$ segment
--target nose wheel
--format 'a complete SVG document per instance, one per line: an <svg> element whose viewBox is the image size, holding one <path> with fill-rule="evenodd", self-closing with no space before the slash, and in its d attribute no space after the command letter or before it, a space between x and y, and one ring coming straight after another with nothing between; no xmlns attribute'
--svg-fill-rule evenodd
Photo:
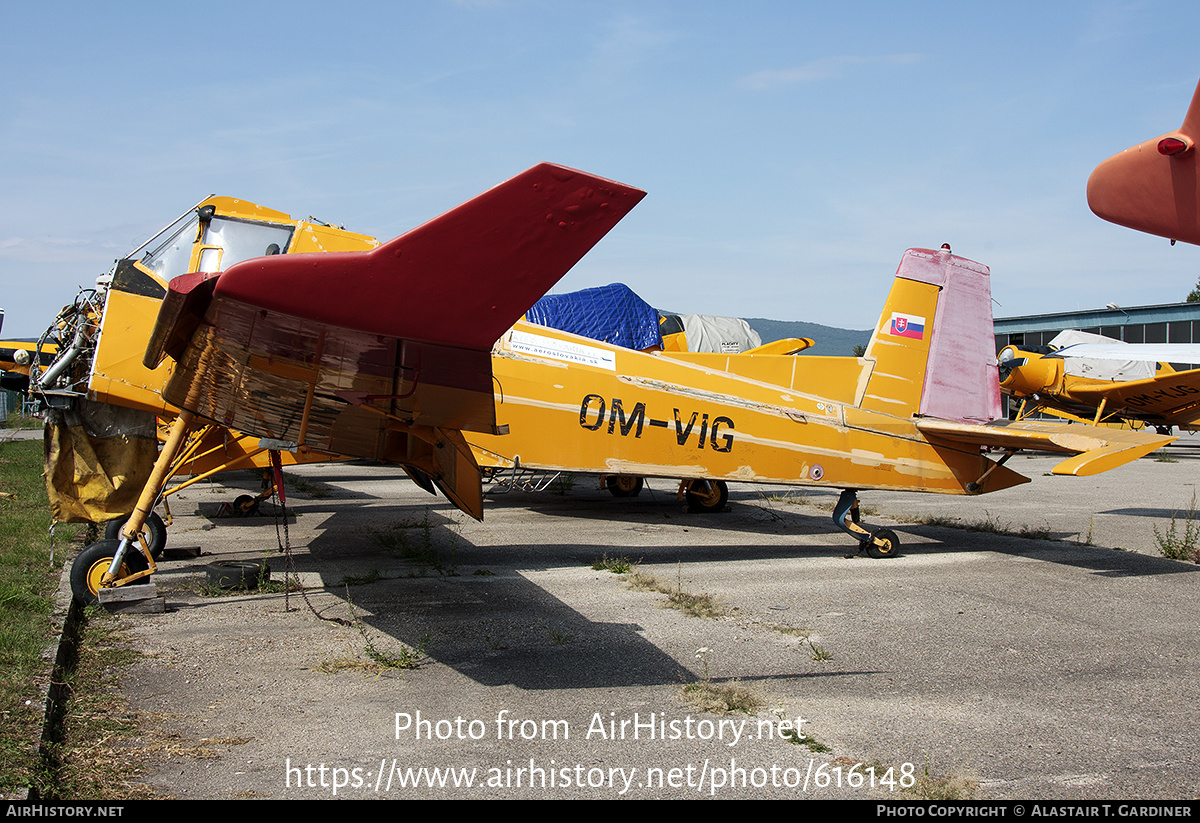
<svg viewBox="0 0 1200 823"><path fill-rule="evenodd" d="M897 556L899 552L900 544L898 537L893 531L883 528L872 531L860 525L859 507L856 491L852 489L842 491L833 513L833 520L838 527L852 536L859 542L859 551L877 559Z"/></svg>
<svg viewBox="0 0 1200 823"><path fill-rule="evenodd" d="M105 586L105 575L109 572L122 541L105 539L92 544L79 553L72 564L70 580L73 597L79 605L88 606L98 604L98 591ZM127 545L113 579L122 580L147 571L150 567L145 558L135 546ZM148 575L130 581L134 583L149 583Z"/></svg>

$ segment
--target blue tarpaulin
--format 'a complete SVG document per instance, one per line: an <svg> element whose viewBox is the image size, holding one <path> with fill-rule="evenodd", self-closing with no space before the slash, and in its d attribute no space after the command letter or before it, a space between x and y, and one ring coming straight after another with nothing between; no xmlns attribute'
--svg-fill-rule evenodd
<svg viewBox="0 0 1200 823"><path fill-rule="evenodd" d="M530 322L631 349L642 350L662 344L658 312L622 283L609 285L566 294L545 296L527 311L526 317Z"/></svg>

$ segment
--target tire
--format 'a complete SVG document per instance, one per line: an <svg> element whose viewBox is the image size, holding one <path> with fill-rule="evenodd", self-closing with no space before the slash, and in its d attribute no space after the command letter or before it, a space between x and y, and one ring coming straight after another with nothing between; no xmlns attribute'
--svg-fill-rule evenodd
<svg viewBox="0 0 1200 823"><path fill-rule="evenodd" d="M207 581L209 585L225 589L239 589L252 590L258 588L260 584L270 580L270 566L263 561L224 561L211 564L206 567Z"/></svg>
<svg viewBox="0 0 1200 823"><path fill-rule="evenodd" d="M691 482L685 495L688 511L692 513L711 513L724 511L728 498L728 488L726 483L720 480L712 481L697 480Z"/></svg>
<svg viewBox="0 0 1200 823"><path fill-rule="evenodd" d="M160 558L165 547L167 539L167 529L165 523L159 515L152 511L146 519L144 527L151 554L156 561ZM130 518L124 517L109 521L105 528L105 539L120 541L120 530Z"/></svg>
<svg viewBox="0 0 1200 823"><path fill-rule="evenodd" d="M606 487L615 498L630 498L638 496L643 489L644 481L641 476L619 475L611 475L606 478Z"/></svg>
<svg viewBox="0 0 1200 823"><path fill-rule="evenodd" d="M867 544L867 552L870 557L878 559L894 557L899 554L900 544L897 536L893 531L886 529L879 529L874 532L875 538L886 542L886 546L882 547L872 541Z"/></svg>
<svg viewBox="0 0 1200 823"><path fill-rule="evenodd" d="M250 495L239 495L234 501L232 505L232 509L234 516L243 517L253 516L257 514L259 509L259 499Z"/></svg>
<svg viewBox="0 0 1200 823"><path fill-rule="evenodd" d="M98 592L101 580L110 565L120 544L120 540L101 540L88 546L78 554L72 565L70 576L71 589L75 601L82 606L98 605ZM140 551L131 546L126 551L119 573L122 577L147 569L148 565ZM130 585L147 584L151 578L145 577Z"/></svg>

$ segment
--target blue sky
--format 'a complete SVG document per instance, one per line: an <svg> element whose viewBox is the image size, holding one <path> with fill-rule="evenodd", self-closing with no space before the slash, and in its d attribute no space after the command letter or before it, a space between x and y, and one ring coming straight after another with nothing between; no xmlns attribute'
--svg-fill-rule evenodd
<svg viewBox="0 0 1200 823"><path fill-rule="evenodd" d="M649 196L555 289L562 292L621 280L660 309L873 327L903 249L952 243L955 252L990 266L996 316L1182 301L1200 275L1200 251L1102 222L1085 205L1086 177L1105 156L1179 126L1200 74L1200 5L1127 2L593 2L502 0L354 3L29 3L0 0L0 278L5 337L36 336L74 295L150 234L209 193L228 194L388 239L543 159L573 166L648 190Z"/></svg>

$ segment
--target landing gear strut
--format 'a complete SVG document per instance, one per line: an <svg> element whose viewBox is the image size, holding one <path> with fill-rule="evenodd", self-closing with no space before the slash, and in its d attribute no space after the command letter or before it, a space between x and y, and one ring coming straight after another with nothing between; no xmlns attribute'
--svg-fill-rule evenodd
<svg viewBox="0 0 1200 823"><path fill-rule="evenodd" d="M171 463L182 444L193 419L193 414L183 411L176 419L135 508L121 530L119 539L98 541L81 552L74 561L70 577L74 599L82 605L90 605L97 602L100 589L147 581L157 568L146 534L145 526L168 475Z"/></svg>
<svg viewBox="0 0 1200 823"><path fill-rule="evenodd" d="M836 525L859 541L859 551L867 553L872 558L894 557L898 554L900 543L895 533L888 529L877 529L873 532L859 525L860 521L857 494L854 489L846 489L841 494L833 513L833 519Z"/></svg>

